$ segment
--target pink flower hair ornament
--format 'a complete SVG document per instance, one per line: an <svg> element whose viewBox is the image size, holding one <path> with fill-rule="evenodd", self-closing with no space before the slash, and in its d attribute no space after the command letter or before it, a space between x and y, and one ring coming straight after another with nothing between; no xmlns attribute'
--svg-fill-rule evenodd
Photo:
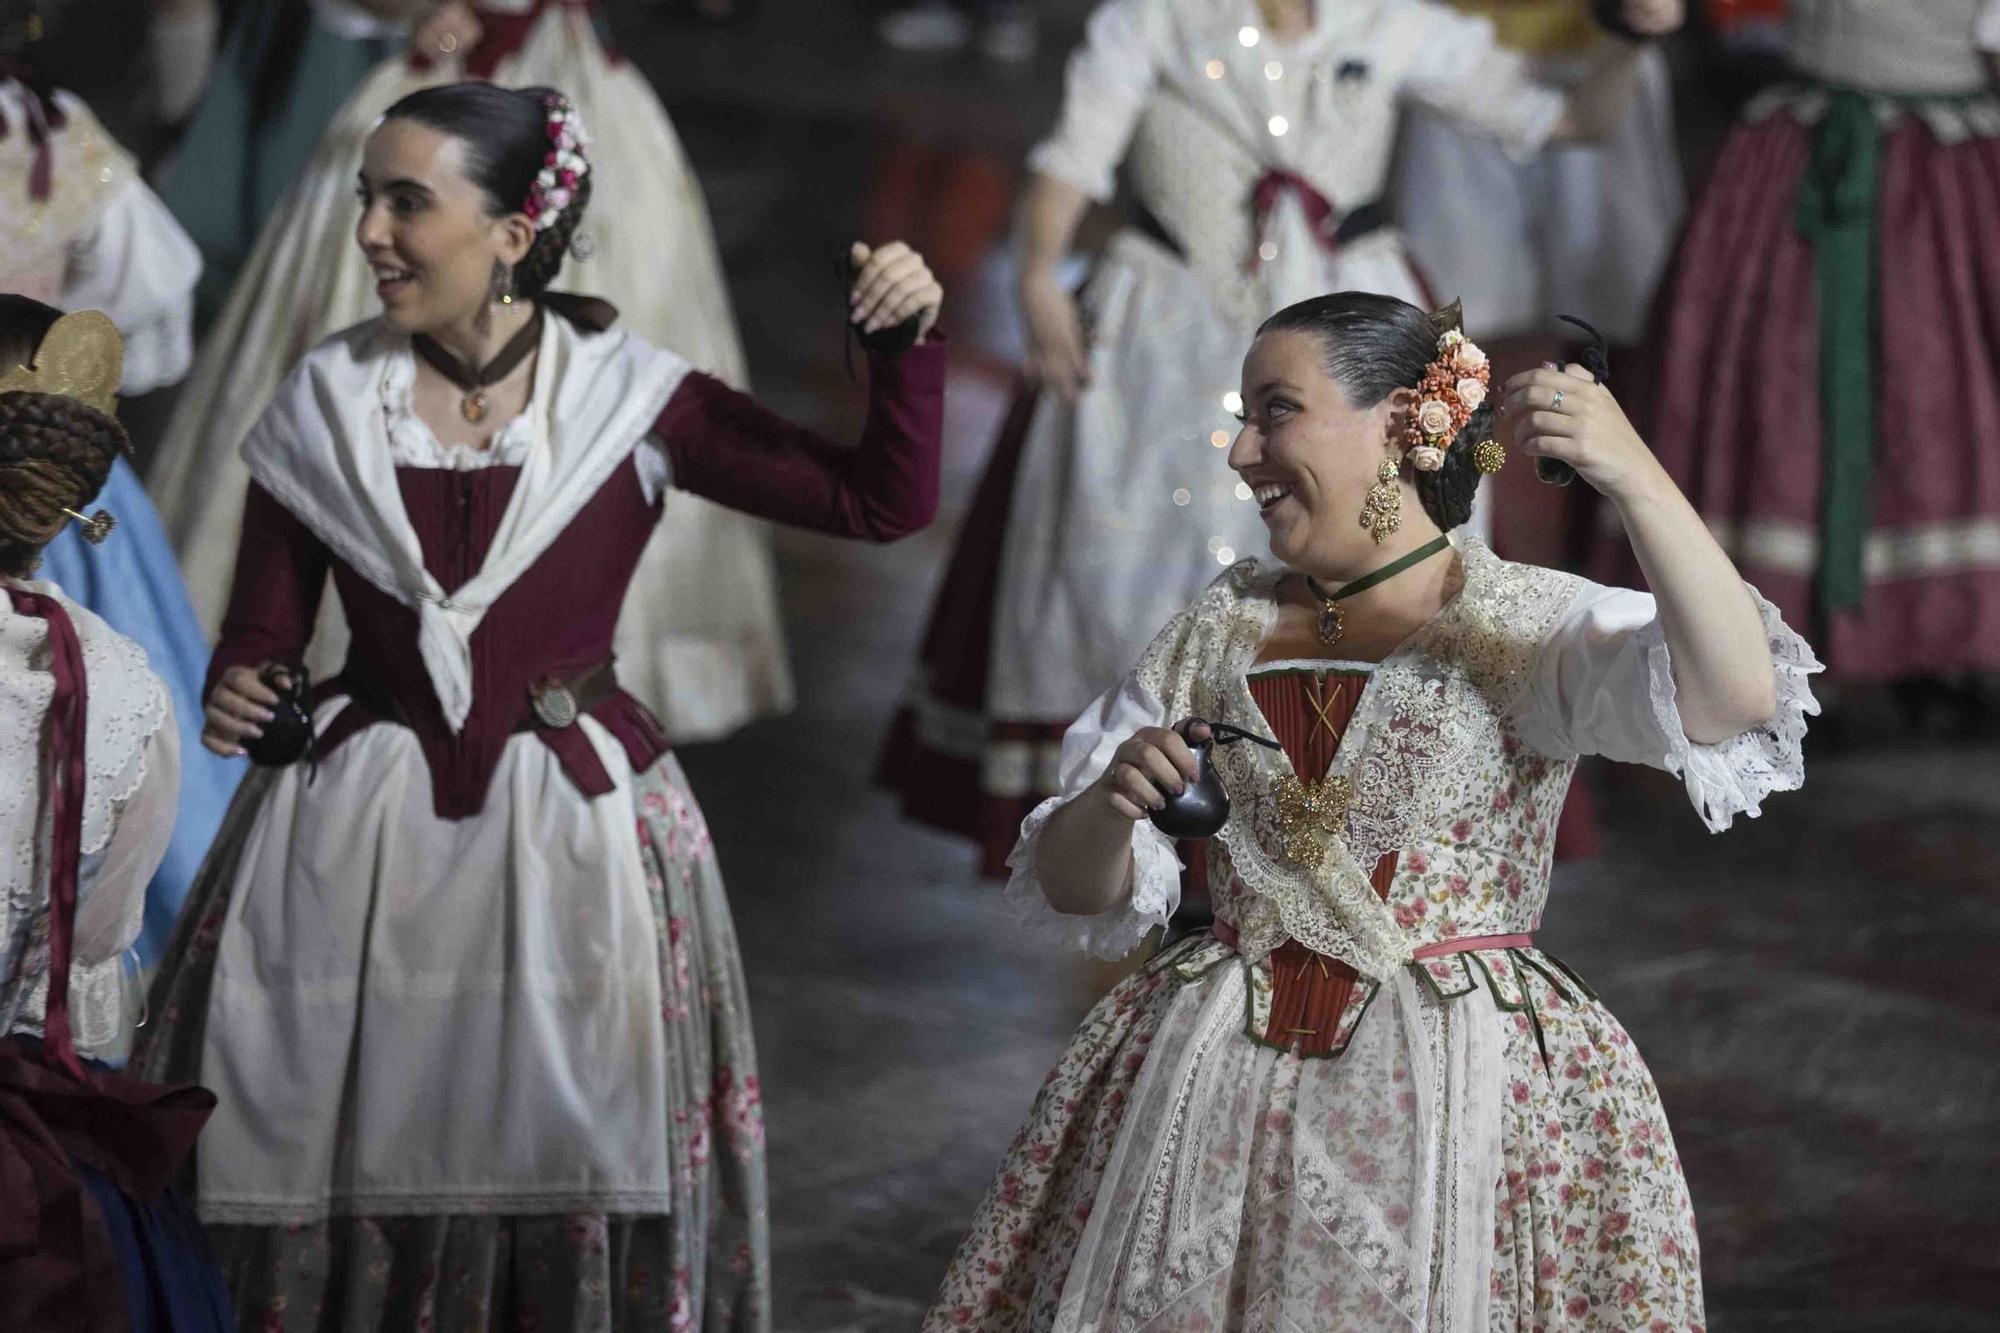
<svg viewBox="0 0 2000 1333"><path fill-rule="evenodd" d="M1415 470L1433 472L1441 470L1451 443L1488 396L1491 370L1485 353L1465 337L1459 326L1459 307L1457 303L1433 317L1434 325L1444 325L1437 338L1436 353L1416 387L1417 399L1403 438L1406 456Z"/></svg>
<svg viewBox="0 0 2000 1333"><path fill-rule="evenodd" d="M577 187L591 169L586 153L590 141L580 116L571 102L560 93L551 93L543 99L549 148L542 167L531 184L522 210L539 232L552 226L574 199Z"/></svg>

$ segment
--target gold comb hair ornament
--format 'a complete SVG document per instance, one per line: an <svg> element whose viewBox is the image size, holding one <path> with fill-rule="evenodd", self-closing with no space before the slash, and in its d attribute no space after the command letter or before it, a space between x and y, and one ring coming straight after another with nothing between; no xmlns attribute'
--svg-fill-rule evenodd
<svg viewBox="0 0 2000 1333"><path fill-rule="evenodd" d="M16 366L0 373L0 393L29 392L67 396L115 420L117 412L117 392L122 376L122 340L113 322L102 311L86 310L61 316L42 339L30 365Z"/></svg>
<svg viewBox="0 0 2000 1333"><path fill-rule="evenodd" d="M101 508L88 516L66 507L62 512L68 515L79 523L81 535L91 545L101 545L118 524L115 516Z"/></svg>

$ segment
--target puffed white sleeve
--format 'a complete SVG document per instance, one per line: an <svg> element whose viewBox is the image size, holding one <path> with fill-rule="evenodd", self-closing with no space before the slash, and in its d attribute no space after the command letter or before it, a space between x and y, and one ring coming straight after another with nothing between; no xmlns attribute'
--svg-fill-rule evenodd
<svg viewBox="0 0 2000 1333"><path fill-rule="evenodd" d="M1027 161L1030 170L1070 183L1100 203L1110 201L1115 189L1115 176L1157 76L1157 49L1150 38L1144 12L1150 0L1106 0L1090 18L1084 42L1068 59L1062 111L1055 132L1031 151Z"/></svg>
<svg viewBox="0 0 2000 1333"><path fill-rule="evenodd" d="M180 783L180 742L170 699L163 694L163 716L142 750L143 773L130 796L118 805L114 824L103 850L85 858L74 925L70 1006L75 1044L84 1055L102 1059L118 1059L127 1038L127 987L138 982L124 960L141 931L146 891L167 850L176 821ZM46 980L36 986L36 1012L46 1003Z"/></svg>
<svg viewBox="0 0 2000 1333"><path fill-rule="evenodd" d="M1404 66L1402 94L1499 142L1511 154L1525 159L1546 146L1566 108L1567 94L1536 79L1526 57L1499 44L1490 19L1462 13L1445 4L1424 0L1409 12L1412 57Z"/></svg>
<svg viewBox="0 0 2000 1333"><path fill-rule="evenodd" d="M1164 705L1134 673L1094 702L1065 732L1060 755L1060 794L1041 803L1024 821L1020 837L1008 860L1010 876L1003 895L1017 924L1028 936L1056 946L1114 960L1128 955L1153 927L1165 925L1179 903L1181 869L1173 841L1146 820L1134 824L1132 891L1128 899L1103 913L1089 916L1059 913L1050 905L1037 874L1037 850L1043 830L1054 813L1089 787L1106 770L1117 747L1139 727L1168 725Z"/></svg>
<svg viewBox="0 0 2000 1333"><path fill-rule="evenodd" d="M1982 50L1990 54L2000 55L2000 0L1987 0L1978 17L1975 32L1975 44Z"/></svg>
<svg viewBox="0 0 2000 1333"><path fill-rule="evenodd" d="M1671 656L1653 596L1631 590L1585 585L1548 641L1510 716L1520 739L1553 758L1593 755L1651 766L1681 777L1693 805L1711 832L1727 829L1738 813L1756 817L1767 794L1798 789L1803 783L1802 744L1809 716L1819 713L1807 677L1823 668L1805 641L1785 624L1776 609L1752 588L1776 671L1777 710L1770 722L1717 744L1701 744L1687 738L1678 710Z"/></svg>
<svg viewBox="0 0 2000 1333"><path fill-rule="evenodd" d="M192 360L193 293L203 265L196 245L154 192L135 173L119 187L94 227L73 244L60 302L65 310L100 309L119 329L124 345L123 394L136 395L177 382L186 375Z"/></svg>

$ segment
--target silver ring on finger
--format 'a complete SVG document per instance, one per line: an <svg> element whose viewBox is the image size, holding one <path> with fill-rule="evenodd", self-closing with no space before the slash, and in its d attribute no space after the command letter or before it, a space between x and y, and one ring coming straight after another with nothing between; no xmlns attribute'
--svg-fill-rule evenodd
<svg viewBox="0 0 2000 1333"><path fill-rule="evenodd" d="M1561 411L1564 398L1564 390L1560 389L1555 390L1553 400L1551 406L1552 410Z"/></svg>

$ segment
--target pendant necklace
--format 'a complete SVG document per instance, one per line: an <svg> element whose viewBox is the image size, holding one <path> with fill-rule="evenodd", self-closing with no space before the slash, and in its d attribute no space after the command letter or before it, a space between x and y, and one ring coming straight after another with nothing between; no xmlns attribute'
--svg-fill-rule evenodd
<svg viewBox="0 0 2000 1333"><path fill-rule="evenodd" d="M1441 535L1432 541L1383 567L1330 592L1309 574L1304 576L1311 594L1322 604L1316 633L1323 644L1331 649L1344 635L1344 616L1338 602L1377 586L1398 574L1426 560L1449 546L1448 536Z"/></svg>
<svg viewBox="0 0 2000 1333"><path fill-rule="evenodd" d="M490 408L487 388L503 379L522 363L538 344L543 324L542 311L538 310L486 365L477 369L469 368L428 334L419 333L412 336L412 347L423 360L461 390L460 414L468 423L479 424L487 418Z"/></svg>

